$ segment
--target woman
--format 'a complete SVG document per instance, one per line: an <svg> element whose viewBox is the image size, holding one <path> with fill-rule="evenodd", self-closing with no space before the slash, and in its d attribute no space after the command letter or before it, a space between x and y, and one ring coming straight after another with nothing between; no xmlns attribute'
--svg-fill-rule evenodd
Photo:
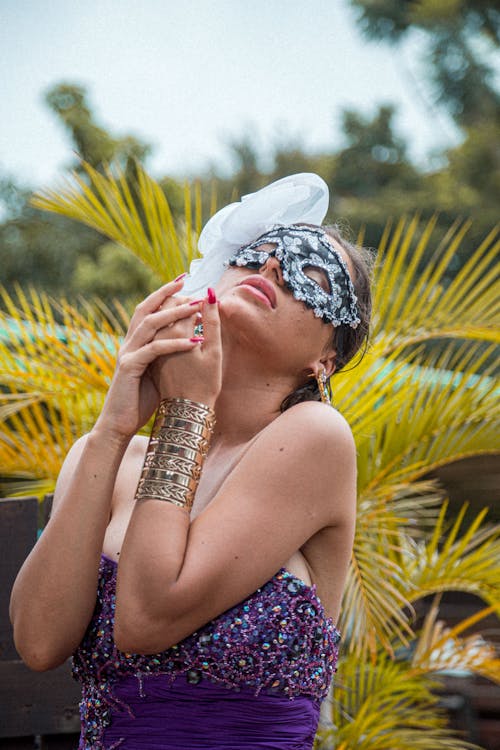
<svg viewBox="0 0 500 750"><path fill-rule="evenodd" d="M83 685L81 749L274 748L311 748L322 702L335 667L339 635L335 627L352 546L355 515L355 449L348 425L334 409L310 399L328 400L327 379L357 352L366 338L370 303L367 271L358 253L333 230L318 229L328 207L328 188L318 176L305 174L283 179L215 214L199 237L203 259L192 264L190 278L180 277L147 297L133 315L102 412L90 433L76 442L66 458L55 491L52 518L18 576L12 595L11 612L17 648L30 668L53 669L74 652L74 672ZM157 410L151 441L136 434Z"/></svg>

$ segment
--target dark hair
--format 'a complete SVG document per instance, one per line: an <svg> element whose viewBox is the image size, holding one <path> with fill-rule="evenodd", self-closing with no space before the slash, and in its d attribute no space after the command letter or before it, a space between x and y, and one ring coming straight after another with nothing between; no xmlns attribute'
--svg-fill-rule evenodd
<svg viewBox="0 0 500 750"><path fill-rule="evenodd" d="M342 235L337 224L320 227L330 237L347 253L350 262L352 281L358 302L359 317L361 321L355 329L347 324L341 324L334 328L333 345L336 351L335 374L344 368L355 356L361 349L361 355L358 359L358 363L366 351L370 322L372 304L370 284L371 280L371 271L373 264L373 256L367 249L358 246L346 240ZM294 405L303 401L313 400L317 401L321 400L318 386L315 378L310 378L306 383L295 390L284 399L280 407L282 412Z"/></svg>

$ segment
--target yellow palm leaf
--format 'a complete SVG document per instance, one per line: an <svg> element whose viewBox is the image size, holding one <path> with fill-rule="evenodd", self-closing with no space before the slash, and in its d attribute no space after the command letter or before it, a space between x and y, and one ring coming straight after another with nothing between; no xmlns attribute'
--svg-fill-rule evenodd
<svg viewBox="0 0 500 750"><path fill-rule="evenodd" d="M57 401L61 395L71 390L77 392L88 390L104 393L107 389L113 373L120 338L123 334L126 326L126 312L119 307L115 315L101 303L93 305L82 301L80 309L64 300L56 302L44 294L31 290L27 295L19 288L16 301L2 290L5 311L0 310L0 327L5 333L0 339L0 381L14 392L21 394L32 394Z"/></svg>
<svg viewBox="0 0 500 750"><path fill-rule="evenodd" d="M35 207L50 211L85 223L132 252L164 281L171 279L184 271L196 253L196 239L201 229L201 191L198 184L194 190L194 220L191 207L193 198L189 186L185 185L185 218L181 232L176 227L168 201L160 185L149 176L141 166L137 165L137 183L131 187L124 173L118 167L108 168L103 175L88 164L82 163L87 179L74 172L59 190L47 190L37 193L31 202Z"/></svg>
<svg viewBox="0 0 500 750"><path fill-rule="evenodd" d="M13 495L42 494L52 491L63 460L69 448L77 438L89 430L102 404L97 402L94 395L81 396L75 395L62 398L57 406L50 402L41 400L34 403L18 404L19 408L15 412L10 403L7 415L4 411L4 407L0 406L0 418L3 422L0 428L0 461L3 476L11 477L14 481L4 483L6 492Z"/></svg>
<svg viewBox="0 0 500 750"><path fill-rule="evenodd" d="M438 620L440 597L437 597L425 619L424 626L411 660L411 675L449 672L468 673L474 673L500 684L500 659L496 658L496 654L494 646L488 643L479 634L473 634L463 639L458 638L459 634L472 627L489 615L500 612L500 605L497 601L494 605L484 609L468 618L452 628L447 627L442 621Z"/></svg>
<svg viewBox="0 0 500 750"><path fill-rule="evenodd" d="M436 506L442 504L442 492L438 491L434 482L427 481L399 485L359 499L352 563L348 574L341 611L340 628L344 634L348 650L361 658L368 658L376 653L381 645L391 654L394 638L406 644L414 635L412 628L413 611L411 604L414 585L408 575L404 564L405 538L408 529L415 530L423 539L426 527L435 521L437 514Z"/></svg>
<svg viewBox="0 0 500 750"><path fill-rule="evenodd" d="M450 351L446 350L432 368L406 361L406 370L399 368L394 383L387 379L387 392L384 397L390 405L392 418L386 421L383 428L366 440L356 435L359 454L361 495L372 493L378 487L418 479L437 467L470 455L491 452L500 452L500 405L498 397L498 381L492 377L485 363L492 349L480 350L481 343L464 345L456 350L455 354L450 360ZM378 400L378 408L385 411L385 401ZM457 361L463 367L464 371L457 370Z"/></svg>
<svg viewBox="0 0 500 750"><path fill-rule="evenodd" d="M56 302L45 295L31 290L26 294L18 288L16 300L3 291L4 310L0 312L0 381L5 389L0 395L0 464L3 479L12 478L13 482L4 481L4 492L19 494L52 491L64 457L74 441L92 427L99 413L114 370L117 349L127 323L126 311L118 306L115 314L101 303L81 302L79 309L64 300Z"/></svg>
<svg viewBox="0 0 500 750"><path fill-rule="evenodd" d="M394 640L407 645L414 635L412 624L413 603L432 593L455 590L472 593L492 606L500 600L500 528L484 526L485 509L463 530L462 525L467 506L463 507L450 528L445 527L447 506L436 492L422 483L420 487L423 496L416 493L414 483L399 489L395 496L383 495L364 500L359 509L352 563L347 579L339 628L345 634L348 650L359 658L373 657L381 645L391 654ZM434 517L434 527L427 539L421 513L428 514L427 522ZM442 506L435 515L436 501Z"/></svg>
<svg viewBox="0 0 500 750"><path fill-rule="evenodd" d="M429 594L450 590L466 591L475 595L492 605L500 601L500 527L483 525L487 509L482 510L464 529L464 518L468 505L463 506L450 528L446 527L447 504L445 502L441 510L433 531L428 539L415 542L408 537L408 550L401 557L401 563L404 569L403 575L409 583L408 597L412 602Z"/></svg>
<svg viewBox="0 0 500 750"><path fill-rule="evenodd" d="M438 706L438 700L431 690L437 683L422 674L411 674L408 663L392 661L382 652L375 663L363 663L353 659L343 659L339 664L331 709L331 728L323 728L318 735L318 750L331 748L333 742L337 750L399 750L430 749L464 750L473 746L453 736L446 727L446 717Z"/></svg>
<svg viewBox="0 0 500 750"><path fill-rule="evenodd" d="M374 340L382 345L386 354L397 347L419 344L433 338L471 338L500 343L500 330L498 326L500 316L499 275L497 259L500 246L497 229L493 229L451 282L446 283L446 277L458 248L470 224L466 222L452 227L423 270L421 268L424 252L428 254L435 218L422 228L416 217L410 221L401 220L393 233L387 232L378 253L382 259L376 270L374 281Z"/></svg>

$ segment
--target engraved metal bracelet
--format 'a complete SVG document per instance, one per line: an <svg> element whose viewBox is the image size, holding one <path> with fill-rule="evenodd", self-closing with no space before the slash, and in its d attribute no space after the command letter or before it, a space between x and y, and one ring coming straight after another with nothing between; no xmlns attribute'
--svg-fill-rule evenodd
<svg viewBox="0 0 500 750"><path fill-rule="evenodd" d="M203 404L182 398L172 398L161 401L156 415L141 476L136 493L136 500L153 499L165 501L188 510L192 507L204 460L208 450L215 423L215 415L213 409Z"/></svg>

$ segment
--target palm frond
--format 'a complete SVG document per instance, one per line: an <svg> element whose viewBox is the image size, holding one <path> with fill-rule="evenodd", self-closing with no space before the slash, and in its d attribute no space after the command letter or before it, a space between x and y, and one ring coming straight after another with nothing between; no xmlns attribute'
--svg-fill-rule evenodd
<svg viewBox="0 0 500 750"><path fill-rule="evenodd" d="M120 339L126 328L126 312L118 306L116 315L101 303L92 304L82 301L79 308L64 300L58 301L52 300L45 294L31 289L27 294L18 287L16 300L4 290L0 290L6 310L0 310L0 329L5 332L0 337L0 380L14 394L18 394L21 399L32 397L50 399L57 403L62 394L69 392L95 391L105 393L109 385L113 372Z"/></svg>
<svg viewBox="0 0 500 750"><path fill-rule="evenodd" d="M392 642L395 635L404 643L408 643L413 634L410 623L412 619L409 602L402 584L402 567L378 549L378 540L369 547L362 535L357 535L345 588L341 617L339 625L346 638L348 650L361 660L373 658L380 646L392 654Z"/></svg>
<svg viewBox="0 0 500 750"><path fill-rule="evenodd" d="M498 380L492 377L486 363L492 352L490 348L484 349L479 342L473 345L465 343L453 352L447 348L430 367L415 365L410 359L406 359L406 371L399 367L394 381L386 380L387 390L378 406L383 412L388 402L393 417L386 421L384 426L365 440L356 434L360 469L360 492L362 496L372 494L378 487L416 480L438 467L471 455L500 452L500 403L498 397ZM457 360L463 365L464 370L457 370Z"/></svg>
<svg viewBox="0 0 500 750"><path fill-rule="evenodd" d="M84 223L131 251L164 281L171 279L184 271L196 254L196 239L201 229L201 190L199 184L194 186L194 219L192 209L193 198L189 184L185 184L185 217L181 231L176 227L168 201L159 184L148 175L140 165L136 164L137 184L131 185L120 167L107 168L103 175L86 163L82 163L86 179L75 172L58 191L47 189L36 194L32 200L34 206Z"/></svg>
<svg viewBox="0 0 500 750"><path fill-rule="evenodd" d="M331 727L320 731L318 748L329 748L334 740L336 750L407 750L435 748L445 750L464 750L473 746L453 736L446 726L446 719L438 704L438 697L431 691L438 683L421 674L411 674L406 663L393 661L386 654L380 653L375 663L361 663L353 659L345 659L340 662L334 689L331 711Z"/></svg>
<svg viewBox="0 0 500 750"><path fill-rule="evenodd" d="M497 228L493 229L457 275L446 285L445 278L458 248L470 226L470 222L457 223L452 227L423 270L421 269L424 253L428 254L436 217L421 228L418 217L409 220L401 219L393 232L385 233L379 253L383 260L377 267L374 282L374 341L381 339L385 355L397 348L412 346L436 338L473 338L500 344L499 320L500 314L498 254L500 247Z"/></svg>
<svg viewBox="0 0 500 750"><path fill-rule="evenodd" d="M448 627L438 619L439 612L440 596L438 596L427 614L422 631L419 638L411 660L411 674L425 674L450 672L467 673L473 673L500 684L500 659L496 658L495 647L484 640L481 635L475 633L462 640L458 637L462 632L474 626L483 619L491 614L500 612L500 604L496 603L469 617L453 628Z"/></svg>
<svg viewBox="0 0 500 750"><path fill-rule="evenodd" d="M4 308L0 313L0 381L4 388L0 396L0 461L3 491L10 494L43 493L52 491L64 457L75 440L90 429L100 412L114 369L119 342L127 326L127 312L117 304L115 313L102 303L81 300L78 307L64 300L56 301L39 292L18 289L16 299L2 290Z"/></svg>
<svg viewBox="0 0 500 750"><path fill-rule="evenodd" d="M401 487L393 497L383 495L365 500L359 508L352 563L348 575L343 599L340 627L346 638L348 651L360 658L373 658L380 646L392 655L394 641L408 646L414 635L413 624L414 616L413 605L425 596L438 592L455 590L474 594L492 606L500 600L500 527L484 527L485 509L461 532L466 505L448 529L446 515L448 505L432 485L420 484L421 495L416 493L417 486L411 483L405 488ZM435 522L428 539L416 507Z"/></svg>
<svg viewBox="0 0 500 750"><path fill-rule="evenodd" d="M0 427L0 462L2 476L16 481L3 481L4 489L14 494L19 495L53 491L55 483L65 456L75 440L90 429L102 405L95 394L69 394L60 398L57 407L53 402L40 400L33 403L19 403L16 411L10 402L7 410L0 406L0 417L4 420Z"/></svg>
<svg viewBox="0 0 500 750"><path fill-rule="evenodd" d="M486 508L465 525L464 519L468 504L464 504L449 529L446 522L447 503L444 503L432 533L428 539L415 541L408 537L407 542L408 548L401 557L401 563L404 570L403 574L410 583L408 598L413 602L429 594L454 590L464 591L476 595L492 606L500 600L500 526L484 526L484 520L487 512Z"/></svg>
<svg viewBox="0 0 500 750"><path fill-rule="evenodd" d="M381 645L391 654L394 640L407 644L414 635L412 627L413 613L410 595L414 587L402 561L405 544L405 533L410 529L419 536L424 538L426 528L433 524L438 516L438 506L442 506L443 492L438 489L435 482L423 481L391 487L389 492L385 487L377 494L359 497L353 554L345 588L339 625L344 634L348 650L359 658L373 657Z"/></svg>

